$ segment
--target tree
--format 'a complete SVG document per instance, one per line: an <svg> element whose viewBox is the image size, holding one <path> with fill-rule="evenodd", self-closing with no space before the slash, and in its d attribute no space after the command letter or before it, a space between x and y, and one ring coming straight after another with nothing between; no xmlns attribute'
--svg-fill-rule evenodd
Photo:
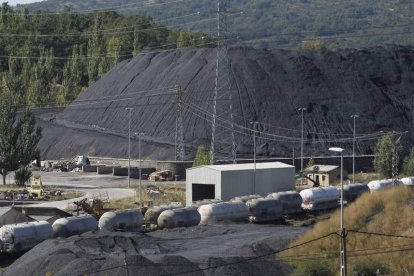
<svg viewBox="0 0 414 276"><path fill-rule="evenodd" d="M193 167L201 166L210 164L210 156L209 152L206 151L204 145L200 145L197 150L195 158L193 165Z"/></svg>
<svg viewBox="0 0 414 276"><path fill-rule="evenodd" d="M312 167L314 164L314 160L315 159L311 158L308 160L308 164L307 162L306 168Z"/></svg>
<svg viewBox="0 0 414 276"><path fill-rule="evenodd" d="M41 128L35 126L35 120L33 115L27 110L17 121L17 110L14 97L9 91L0 91L0 173L3 177L3 184L6 184L6 177L9 172L17 170L20 167L29 165L32 160L38 158L39 154L37 147L37 145L41 137Z"/></svg>
<svg viewBox="0 0 414 276"><path fill-rule="evenodd" d="M381 175L386 178L392 178L392 162L393 148L395 145L395 150L396 162L399 163L400 155L402 148L399 144L394 145L393 136L390 134L384 136L380 138L376 146L374 162L374 167L375 171Z"/></svg>
<svg viewBox="0 0 414 276"><path fill-rule="evenodd" d="M409 159L405 161L403 167L403 171L406 176L414 176L414 146L411 150L410 154Z"/></svg>

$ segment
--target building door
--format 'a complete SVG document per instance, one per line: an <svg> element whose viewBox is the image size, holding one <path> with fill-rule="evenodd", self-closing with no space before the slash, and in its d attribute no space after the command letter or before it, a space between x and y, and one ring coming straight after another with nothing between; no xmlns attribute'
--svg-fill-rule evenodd
<svg viewBox="0 0 414 276"><path fill-rule="evenodd" d="M192 184L192 200L194 201L206 199L214 199L215 197L215 185L213 184Z"/></svg>

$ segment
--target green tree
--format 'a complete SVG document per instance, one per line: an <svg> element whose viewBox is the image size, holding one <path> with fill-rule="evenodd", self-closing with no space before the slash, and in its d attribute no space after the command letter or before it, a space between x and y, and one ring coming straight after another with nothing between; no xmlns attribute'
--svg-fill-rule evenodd
<svg viewBox="0 0 414 276"><path fill-rule="evenodd" d="M314 160L315 159L311 158L308 160L308 164L307 162L306 168L312 167L314 164Z"/></svg>
<svg viewBox="0 0 414 276"><path fill-rule="evenodd" d="M407 161L406 159L403 166L403 171L406 176L414 176L414 147L412 148L411 149L410 155Z"/></svg>
<svg viewBox="0 0 414 276"><path fill-rule="evenodd" d="M87 66L89 81L89 86L96 82L99 78L99 72L101 65L102 61L104 58L104 41L101 29L101 25L102 25L100 17L95 16L92 34L88 42L88 62Z"/></svg>
<svg viewBox="0 0 414 276"><path fill-rule="evenodd" d="M392 161L393 149L394 145L393 136L390 134L384 136L380 138L376 146L375 153L374 163L374 167L375 171L381 175L386 178L392 178ZM402 148L400 144L396 144L395 148L396 159L399 164L400 155Z"/></svg>
<svg viewBox="0 0 414 276"><path fill-rule="evenodd" d="M4 91L0 91L0 169L0 173L3 177L3 184L6 184L6 177L9 172L17 170L20 167L29 165L31 161L39 156L39 152L37 146L41 136L41 129L35 126L35 120L33 115L28 111L17 120L17 113L16 102L12 94L8 90Z"/></svg>
<svg viewBox="0 0 414 276"><path fill-rule="evenodd" d="M72 51L72 56L71 60L66 63L64 67L63 74L63 84L62 82L63 90L63 95L61 95L61 102L65 103L73 101L77 96L79 94L80 88L83 73L82 66L83 68L83 63L81 50L79 46L75 45Z"/></svg>
<svg viewBox="0 0 414 276"><path fill-rule="evenodd" d="M193 165L193 167L201 166L210 164L210 156L209 152L206 151L204 145L200 145L197 150L195 158Z"/></svg>

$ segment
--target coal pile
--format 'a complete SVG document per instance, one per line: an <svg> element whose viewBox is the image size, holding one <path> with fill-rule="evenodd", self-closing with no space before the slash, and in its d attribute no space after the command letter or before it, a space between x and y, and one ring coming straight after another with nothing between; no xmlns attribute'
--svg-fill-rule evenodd
<svg viewBox="0 0 414 276"><path fill-rule="evenodd" d="M230 48L229 52L231 88L218 96L217 107L218 111L216 149L217 157L228 158L231 152L229 98L230 93L238 157L252 156L252 134L250 122L255 120L259 121L258 130L272 135L258 135L258 155L283 157L291 156L292 148L300 149L301 123L300 107L306 107L305 118L305 155L327 155L327 147L339 144L331 139L352 138L353 122L349 115L359 114L356 131L360 134L388 131L408 130L413 125L414 91L414 47L389 45L358 50L348 49L318 51L261 50L250 48ZM127 157L128 111L124 108L132 106L131 131L145 133L143 156L155 159L174 159L174 148L176 128L176 101L175 86L179 85L182 91L184 137L187 159L193 159L196 147L203 143L208 148L210 144L215 82L216 50L212 48L202 49L185 49L144 52L132 60L122 62L81 95L61 113L53 117L43 116L44 137L40 143L43 158L53 158L78 154L95 154L100 156ZM358 141L356 149L357 154L372 154L376 140ZM138 151L138 139L133 137L132 148L133 157ZM407 145L414 145L412 134L403 139ZM352 141L340 144L347 149L352 149ZM286 137L294 138L294 141L287 141Z"/></svg>
<svg viewBox="0 0 414 276"><path fill-rule="evenodd" d="M138 233L113 233L103 232L89 233L64 239L47 240L22 256L7 268L5 275L17 275L21 276L38 275L83 275L262 275L271 273L279 275L285 275L290 271L288 267L275 259L274 251L287 247L288 243L309 229L269 225L237 224L224 224L183 228L167 229L146 234Z"/></svg>

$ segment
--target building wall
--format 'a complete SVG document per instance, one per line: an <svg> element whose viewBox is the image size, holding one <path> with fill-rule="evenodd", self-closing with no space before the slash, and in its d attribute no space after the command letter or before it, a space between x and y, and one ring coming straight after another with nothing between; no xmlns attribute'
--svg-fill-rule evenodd
<svg viewBox="0 0 414 276"><path fill-rule="evenodd" d="M253 192L252 188L253 180L253 171L247 170L242 171L223 171L222 174L221 195L220 199L225 201L237 196L249 195Z"/></svg>
<svg viewBox="0 0 414 276"><path fill-rule="evenodd" d="M186 206L189 206L193 200L192 199L192 184L215 184L215 198L221 198L221 188L220 190L221 176L220 171L213 170L209 168L205 167L201 167L194 169L187 169L186 174Z"/></svg>
<svg viewBox="0 0 414 276"><path fill-rule="evenodd" d="M294 166L289 168L284 168L270 169L260 170L257 175L256 182L256 193L264 196L270 193L284 191L295 190L295 170Z"/></svg>
<svg viewBox="0 0 414 276"><path fill-rule="evenodd" d="M192 184L215 184L215 198L225 200L225 201L237 196L249 195L254 193L252 189L254 174L254 170L226 171L217 171L209 168L200 167L200 168L187 170L187 175L186 186L187 192L186 205L191 204L192 198ZM256 185L255 194L259 194L265 196L269 193L283 191L294 190L295 186L295 176L294 167L289 168L284 168L262 169L256 171Z"/></svg>

